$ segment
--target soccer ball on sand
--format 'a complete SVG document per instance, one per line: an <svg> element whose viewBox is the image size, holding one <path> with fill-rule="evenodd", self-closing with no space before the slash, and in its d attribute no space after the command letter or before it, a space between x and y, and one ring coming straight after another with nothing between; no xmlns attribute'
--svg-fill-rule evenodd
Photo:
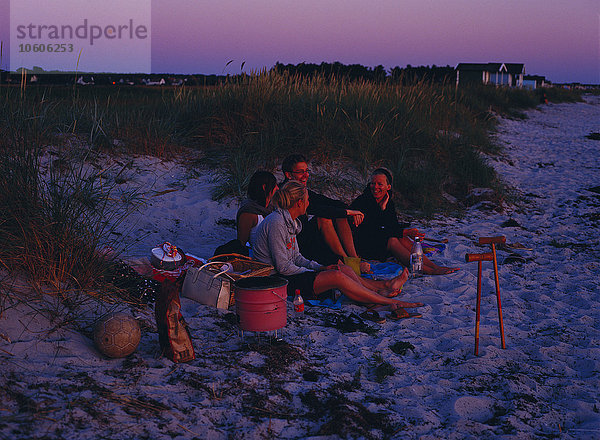
<svg viewBox="0 0 600 440"><path fill-rule="evenodd" d="M107 316L98 322L94 330L94 341L98 350L105 355L112 358L126 357L135 351L140 341L141 333L140 327L136 319L129 315L122 313L116 313Z"/></svg>

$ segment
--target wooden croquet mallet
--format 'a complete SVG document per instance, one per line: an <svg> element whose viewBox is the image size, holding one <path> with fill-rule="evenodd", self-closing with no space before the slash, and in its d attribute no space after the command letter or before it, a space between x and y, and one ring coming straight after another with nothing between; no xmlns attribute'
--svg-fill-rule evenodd
<svg viewBox="0 0 600 440"><path fill-rule="evenodd" d="M506 243L506 237L502 236L495 237L479 237L479 245L490 244L491 246L492 252L465 255L465 261L468 262L478 261L478 267L477 291L476 310L475 341L475 355L478 355L480 317L481 287L482 263L484 261L493 261L494 269L496 291L499 322L501 337L501 344L503 349L506 349L503 325L501 302L496 251L496 244L502 244Z"/></svg>

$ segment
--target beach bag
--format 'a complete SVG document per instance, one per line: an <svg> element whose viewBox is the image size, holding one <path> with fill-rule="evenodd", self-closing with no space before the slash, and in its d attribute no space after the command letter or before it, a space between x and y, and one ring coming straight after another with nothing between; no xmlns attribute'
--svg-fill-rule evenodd
<svg viewBox="0 0 600 440"><path fill-rule="evenodd" d="M273 266L252 259L246 256L234 253L214 256L203 266L189 268L186 274L181 295L203 304L208 305L222 309L226 309L235 304L234 291L232 287L232 282L248 277L267 276L273 271Z"/></svg>
<svg viewBox="0 0 600 440"><path fill-rule="evenodd" d="M191 267L187 270L183 284L182 291L182 296L193 300L202 304L207 305L221 309L227 309L234 303L231 287L231 279L225 275L227 271L233 269L228 263L213 261L199 267Z"/></svg>
<svg viewBox="0 0 600 440"><path fill-rule="evenodd" d="M176 282L169 280L165 280L161 285L161 289L155 305L155 316L159 337L159 341L162 353L175 363L188 362L195 359L195 354L190 333L187 325L181 313L181 305L179 295L179 291L180 281Z"/></svg>
<svg viewBox="0 0 600 440"><path fill-rule="evenodd" d="M249 248L241 243L238 239L234 239L230 241L216 248L216 249L213 255L218 256L224 254L232 254L230 253L240 254L245 256L249 256Z"/></svg>

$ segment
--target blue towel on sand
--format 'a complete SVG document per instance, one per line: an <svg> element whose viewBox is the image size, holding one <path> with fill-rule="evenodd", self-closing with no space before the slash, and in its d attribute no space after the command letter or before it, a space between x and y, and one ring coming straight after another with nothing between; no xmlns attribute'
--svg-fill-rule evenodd
<svg viewBox="0 0 600 440"><path fill-rule="evenodd" d="M333 309L341 309L342 303L342 299L345 295L341 295L336 299L329 297L322 300L306 300L306 304L307 303L312 306L316 306L325 307Z"/></svg>
<svg viewBox="0 0 600 440"><path fill-rule="evenodd" d="M404 267L398 263L392 262L376 262L371 264L371 268L373 273L361 275L365 278L373 279L378 280L388 280L400 275L403 271Z"/></svg>
<svg viewBox="0 0 600 440"><path fill-rule="evenodd" d="M390 262L370 262L373 273L369 274L361 274L365 278L383 280L388 280L400 275L404 268L401 264L389 261ZM423 243L422 248L423 246L424 255L428 256L428 257L436 253L445 251L446 245L441 243L432 244L430 243Z"/></svg>

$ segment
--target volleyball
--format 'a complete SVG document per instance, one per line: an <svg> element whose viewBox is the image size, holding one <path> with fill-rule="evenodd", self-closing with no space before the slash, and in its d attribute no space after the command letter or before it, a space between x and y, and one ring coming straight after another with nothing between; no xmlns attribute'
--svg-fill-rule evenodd
<svg viewBox="0 0 600 440"><path fill-rule="evenodd" d="M141 335L141 329L136 319L131 316L124 313L116 313L108 316L99 321L95 327L94 332L94 342L98 350L103 354L109 357L114 358L126 357L135 351L140 341Z"/></svg>

